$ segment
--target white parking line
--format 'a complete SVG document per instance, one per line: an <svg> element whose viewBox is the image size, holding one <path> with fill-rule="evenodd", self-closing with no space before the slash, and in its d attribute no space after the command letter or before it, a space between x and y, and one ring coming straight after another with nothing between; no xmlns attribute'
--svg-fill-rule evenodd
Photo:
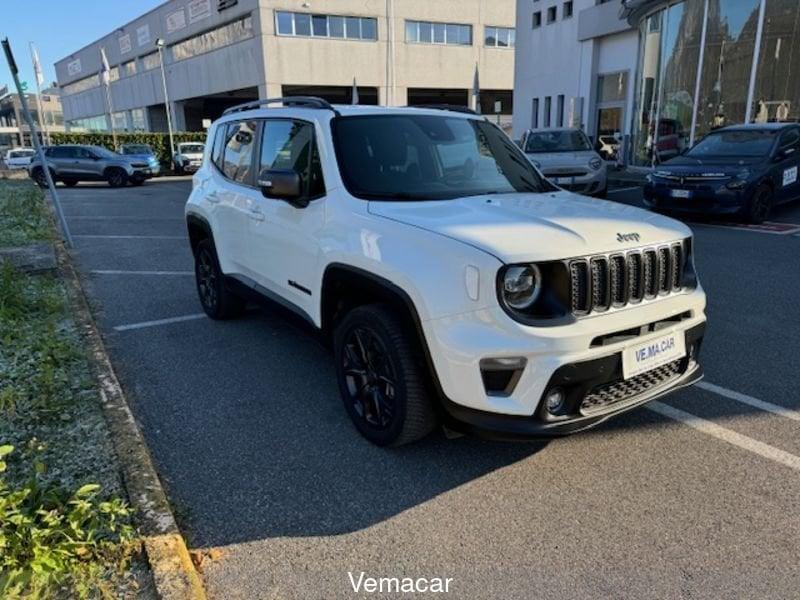
<svg viewBox="0 0 800 600"><path fill-rule="evenodd" d="M619 188L611 189L607 190L607 194L610 194L623 192L637 190L641 189L641 186L635 186L631 187Z"/></svg>
<svg viewBox="0 0 800 600"><path fill-rule="evenodd" d="M731 430L722 427L712 422L658 401L653 401L645 406L651 411L683 423L706 434L763 457L800 472L800 457L794 455Z"/></svg>
<svg viewBox="0 0 800 600"><path fill-rule="evenodd" d="M142 322L130 324L115 326L113 330L120 331L124 331L140 329L162 325L202 319L206 317L205 313L198 313L189 315Z"/></svg>
<svg viewBox="0 0 800 600"><path fill-rule="evenodd" d="M774 404L760 400L751 396L722 387L706 381L701 381L696 384L697 387L722 396L786 418L791 419L796 421L800 421L800 412Z"/></svg>
<svg viewBox="0 0 800 600"><path fill-rule="evenodd" d="M156 270L150 271L115 270L91 270L89 273L99 275L155 275L159 276L182 275L195 275L194 271L160 271Z"/></svg>
<svg viewBox="0 0 800 600"><path fill-rule="evenodd" d="M182 239L180 240L188 239L187 236L152 235L74 235L71 237L82 239Z"/></svg>

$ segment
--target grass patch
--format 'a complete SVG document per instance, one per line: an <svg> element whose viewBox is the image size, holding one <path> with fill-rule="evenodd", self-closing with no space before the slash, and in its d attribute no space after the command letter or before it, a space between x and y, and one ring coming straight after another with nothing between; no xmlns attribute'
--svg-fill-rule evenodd
<svg viewBox="0 0 800 600"><path fill-rule="evenodd" d="M135 598L147 573L136 553L138 545L104 417L84 345L73 320L64 283L54 275L21 273L7 264L0 264L0 598ZM0 181L0 241L31 242L49 239L54 233L41 191L26 183ZM10 231L26 221L22 231Z"/></svg>
<svg viewBox="0 0 800 600"><path fill-rule="evenodd" d="M31 180L1 180L0 185L0 247L19 246L38 241L48 241L53 239L54 233L47 206L43 200L43 194Z"/></svg>

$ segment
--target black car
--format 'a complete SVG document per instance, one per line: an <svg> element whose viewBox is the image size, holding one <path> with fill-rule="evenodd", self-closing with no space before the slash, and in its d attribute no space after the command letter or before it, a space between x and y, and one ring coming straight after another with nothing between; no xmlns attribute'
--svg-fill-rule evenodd
<svg viewBox="0 0 800 600"><path fill-rule="evenodd" d="M726 127L712 132L683 154L663 163L650 175L644 189L645 204L652 209L668 212L738 217L752 223L761 223L767 218L773 206L800 198L800 182L797 177L800 164L800 124L770 123Z"/></svg>

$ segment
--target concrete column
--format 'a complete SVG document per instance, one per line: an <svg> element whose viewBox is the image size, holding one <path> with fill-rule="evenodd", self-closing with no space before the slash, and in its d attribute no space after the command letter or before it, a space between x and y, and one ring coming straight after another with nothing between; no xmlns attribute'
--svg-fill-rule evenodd
<svg viewBox="0 0 800 600"><path fill-rule="evenodd" d="M394 86L394 106L408 106L408 87Z"/></svg>
<svg viewBox="0 0 800 600"><path fill-rule="evenodd" d="M172 125L173 131L178 132L186 131L186 121L183 102L179 101L172 101L170 102L172 117Z"/></svg>

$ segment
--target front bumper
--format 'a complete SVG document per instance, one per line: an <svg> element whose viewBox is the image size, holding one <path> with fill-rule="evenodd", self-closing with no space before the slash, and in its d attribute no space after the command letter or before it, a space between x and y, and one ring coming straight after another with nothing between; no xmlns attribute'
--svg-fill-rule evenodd
<svg viewBox="0 0 800 600"><path fill-rule="evenodd" d="M584 429L698 380L703 375L696 356L680 364L668 378L600 408L592 407L583 410L581 403L591 391L594 398L598 389L621 382L622 351L633 345L644 344L672 332L685 334L687 351L696 342L698 351L705 327L705 293L699 288L661 298L635 306L581 319L574 323L550 327L531 327L514 322L498 307L422 323L445 421L451 429L498 438L539 438L563 435ZM523 357L526 364L515 380L515 386L508 394L488 392L480 362L488 358L510 358ZM567 409L556 421L543 410L544 398L555 385L565 390ZM641 327L641 335L626 339L614 337L617 333ZM675 321L647 329L647 325L670 320Z"/></svg>
<svg viewBox="0 0 800 600"><path fill-rule="evenodd" d="M723 185L713 185L707 184L686 186L658 183L648 183L644 188L644 205L651 209L690 214L707 215L735 215L741 211L754 191L754 186L748 186L741 190L730 190ZM676 198L673 194L673 190L688 190L689 198Z"/></svg>

